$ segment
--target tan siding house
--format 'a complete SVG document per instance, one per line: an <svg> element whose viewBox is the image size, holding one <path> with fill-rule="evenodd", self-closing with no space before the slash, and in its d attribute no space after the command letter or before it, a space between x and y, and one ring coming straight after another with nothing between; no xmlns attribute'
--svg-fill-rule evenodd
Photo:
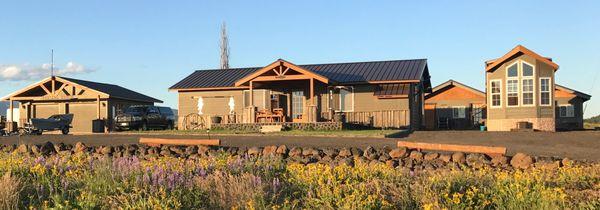
<svg viewBox="0 0 600 210"><path fill-rule="evenodd" d="M485 110L486 96L484 92L468 86L453 80L450 80L433 88L433 92L425 96L425 111L426 127L428 130L447 129L455 129L459 130L470 129L477 129L484 123L485 115Z"/></svg>
<svg viewBox="0 0 600 210"><path fill-rule="evenodd" d="M201 121L206 122L213 116L222 117L222 123L258 123L267 122L296 123L312 123L333 121L338 114L344 122L354 124L366 124L377 127L409 127L417 129L423 126L423 98L425 93L431 90L426 59L367 62L299 65L280 59L264 67L230 69L198 70L171 87L170 90L179 92L179 129L191 128L189 124L197 124Z"/></svg>

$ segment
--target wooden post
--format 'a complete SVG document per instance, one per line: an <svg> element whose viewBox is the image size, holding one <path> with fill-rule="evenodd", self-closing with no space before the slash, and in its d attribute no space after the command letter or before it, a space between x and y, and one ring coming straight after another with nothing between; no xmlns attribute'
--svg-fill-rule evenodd
<svg viewBox="0 0 600 210"><path fill-rule="evenodd" d="M97 119L100 119L101 117L101 108L100 95L97 95Z"/></svg>
<svg viewBox="0 0 600 210"><path fill-rule="evenodd" d="M9 98L9 109L11 110L9 110L11 118L12 119L7 120L10 122L15 122L13 121L14 117L14 113L13 108L14 110L13 102L12 98Z"/></svg>
<svg viewBox="0 0 600 210"><path fill-rule="evenodd" d="M51 81L51 86L52 90L51 91L52 95L55 95L55 88L56 90L55 85L55 78L56 77L52 76Z"/></svg>
<svg viewBox="0 0 600 210"><path fill-rule="evenodd" d="M253 81L250 81L249 91L250 97L249 95L250 101L249 105L250 103L250 107L251 105L253 108L254 104L253 102L254 97L253 90Z"/></svg>
<svg viewBox="0 0 600 210"><path fill-rule="evenodd" d="M292 117L291 112L291 99L292 95L290 94L286 94L287 106L287 117L291 117L290 118Z"/></svg>
<svg viewBox="0 0 600 210"><path fill-rule="evenodd" d="M310 101L311 105L315 105L314 98L314 80L312 77L310 80Z"/></svg>

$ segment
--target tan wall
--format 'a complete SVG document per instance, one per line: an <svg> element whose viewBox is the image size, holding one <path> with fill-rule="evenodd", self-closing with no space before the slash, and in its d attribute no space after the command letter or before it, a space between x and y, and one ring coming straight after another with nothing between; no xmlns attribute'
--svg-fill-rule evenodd
<svg viewBox="0 0 600 210"><path fill-rule="evenodd" d="M486 79L487 101L488 107L487 114L488 130L494 131L496 127L510 127L509 123L516 120L531 121L526 119L554 119L554 104L547 106L540 106L540 92L539 77L550 77L552 86L550 90L554 90L554 84L555 80L554 75L554 71L552 67L527 55L521 55L505 63L492 72L486 72ZM522 83L519 82L519 107L507 107L506 76L507 67L518 61L524 61L535 66L534 75L534 105L525 107L521 105L522 97ZM495 108L491 107L491 92L490 80L501 79L502 88L501 93L502 103L501 107ZM494 123L497 125L489 125L490 121L497 122L492 120L501 120L503 119L511 119L508 121L501 121L504 122L501 126L496 126L501 123ZM554 94L552 92L551 97L551 101L553 101ZM519 64L519 74L521 71L521 67ZM516 128L516 124L511 126ZM539 126L543 128L547 126Z"/></svg>
<svg viewBox="0 0 600 210"><path fill-rule="evenodd" d="M384 99L377 98L374 94L375 86L371 85L354 85L354 112L367 112L371 111L394 110L409 110L409 98ZM338 108L339 106L339 95L336 93L334 93L333 107ZM327 107L327 100L322 100L322 107ZM321 97L323 99L327 99L326 94L322 94Z"/></svg>
<svg viewBox="0 0 600 210"><path fill-rule="evenodd" d="M97 101L93 100L89 100L87 101L81 101L59 102L55 101L43 102L26 102L20 107L21 119L23 121L27 121L28 117L33 118L47 118L55 114L67 114L69 113L74 114L71 131L74 133L90 133L91 131L92 120L97 119ZM101 119L107 119L108 104L106 100L102 100L100 114Z"/></svg>
<svg viewBox="0 0 600 210"><path fill-rule="evenodd" d="M178 121L179 127L183 127L181 125L185 116L194 113L198 113L198 96L203 98L204 105L202 110L203 114L212 115L229 115L229 97L233 97L235 105L234 110L236 114L243 114L243 90L224 90L222 91L205 91L183 92L179 92L179 104L178 102L179 117ZM257 105L262 97L255 91L254 100ZM224 97L221 99L214 97Z"/></svg>

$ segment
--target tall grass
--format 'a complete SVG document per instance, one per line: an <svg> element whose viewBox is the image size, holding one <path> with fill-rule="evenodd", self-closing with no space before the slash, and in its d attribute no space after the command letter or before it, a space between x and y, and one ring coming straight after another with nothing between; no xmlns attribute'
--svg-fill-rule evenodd
<svg viewBox="0 0 600 210"><path fill-rule="evenodd" d="M357 159L355 166L340 165L335 167L318 164L305 165L285 162L278 158L254 158L243 156L230 156L223 153L200 159L186 159L163 157L149 157L145 160L134 157L109 158L67 153L44 158L38 157L22 156L16 153L0 153L0 174L5 174L0 181L0 209L233 209L455 209L600 209L600 165L578 165L559 168L535 168L522 171L501 170L492 168L451 170L443 169L432 171L412 172L405 169L394 169L382 164L366 164Z"/></svg>
<svg viewBox="0 0 600 210"><path fill-rule="evenodd" d="M21 184L19 179L13 176L10 172L6 172L0 179L0 209L17 209L19 204L19 197L21 190Z"/></svg>

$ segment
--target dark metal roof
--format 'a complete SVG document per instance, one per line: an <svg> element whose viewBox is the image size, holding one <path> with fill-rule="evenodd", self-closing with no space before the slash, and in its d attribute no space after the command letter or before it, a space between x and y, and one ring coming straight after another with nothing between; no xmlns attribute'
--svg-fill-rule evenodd
<svg viewBox="0 0 600 210"><path fill-rule="evenodd" d="M151 102L162 103L162 101L145 95L128 89L122 87L117 85L102 83L88 81L63 77L59 77L69 81L107 94L112 98L116 98L135 101L146 102Z"/></svg>
<svg viewBox="0 0 600 210"><path fill-rule="evenodd" d="M429 81L429 75L426 59L416 59L412 60L401 60L341 63L320 64L298 65L298 66L328 78L331 82L336 83L344 84L373 82L378 81L392 81L419 80L424 79ZM221 69L205 70L198 70L174 85L169 89L211 88L218 87L233 87L236 81L262 68L263 67L254 67L250 68Z"/></svg>
<svg viewBox="0 0 600 210"><path fill-rule="evenodd" d="M400 96L409 95L410 91L410 84L382 84L377 86L375 91L374 94L376 96Z"/></svg>

